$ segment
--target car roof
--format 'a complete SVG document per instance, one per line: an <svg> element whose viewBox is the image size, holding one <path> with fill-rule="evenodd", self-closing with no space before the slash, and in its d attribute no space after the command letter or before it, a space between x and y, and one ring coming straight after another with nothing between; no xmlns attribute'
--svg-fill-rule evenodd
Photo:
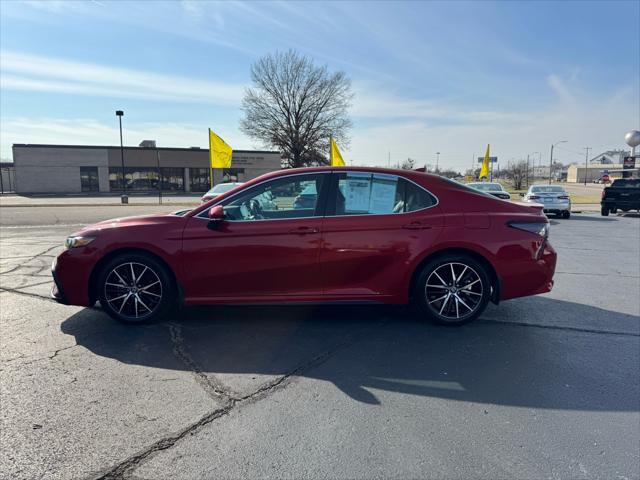
<svg viewBox="0 0 640 480"><path fill-rule="evenodd" d="M268 173L258 178L263 181L269 178L297 174L307 174L327 172L367 172L403 176L407 178L416 179L428 177L435 179L443 178L434 174L413 170L408 170L396 168L356 166L346 166L342 167L330 166L319 166L317 167L308 167L288 169L283 169ZM246 183L252 183L255 179Z"/></svg>

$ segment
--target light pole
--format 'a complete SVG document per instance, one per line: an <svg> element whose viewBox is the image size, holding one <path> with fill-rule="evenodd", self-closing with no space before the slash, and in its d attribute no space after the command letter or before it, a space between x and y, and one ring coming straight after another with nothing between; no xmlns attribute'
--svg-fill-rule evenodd
<svg viewBox="0 0 640 480"><path fill-rule="evenodd" d="M121 180L122 178L122 195L121 199L122 203L128 203L128 199L126 197L125 173L124 158L123 142L122 129L122 117L125 113L121 110L116 110L115 113L119 120L120 140L121 159L122 171Z"/></svg>
<svg viewBox="0 0 640 480"><path fill-rule="evenodd" d="M561 143L566 143L569 141L565 140L561 140L551 145L550 162L549 182L550 185L552 182L552 171L553 157L553 153L554 147L560 144Z"/></svg>
<svg viewBox="0 0 640 480"><path fill-rule="evenodd" d="M584 147L585 151L586 149L585 160L585 167L584 182L584 186L588 185L587 184L588 164L588 153L591 148L592 147Z"/></svg>
<svg viewBox="0 0 640 480"><path fill-rule="evenodd" d="M436 168L435 173L438 174L439 170L439 166L438 168L439 162L439 158L440 152L436 152L437 157L436 160Z"/></svg>

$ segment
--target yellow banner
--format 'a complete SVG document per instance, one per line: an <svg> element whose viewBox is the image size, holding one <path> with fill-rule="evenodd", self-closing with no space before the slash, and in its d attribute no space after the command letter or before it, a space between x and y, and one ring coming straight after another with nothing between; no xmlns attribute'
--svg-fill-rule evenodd
<svg viewBox="0 0 640 480"><path fill-rule="evenodd" d="M485 178L489 176L489 172L490 152L490 146L488 143L485 155L483 160L481 169L479 174L479 178Z"/></svg>
<svg viewBox="0 0 640 480"><path fill-rule="evenodd" d="M333 138L331 138L330 154L331 162L331 166L345 166L345 163L339 150L337 144Z"/></svg>
<svg viewBox="0 0 640 480"><path fill-rule="evenodd" d="M209 146L210 164L211 168L230 168L232 161L232 148L221 138L210 129L209 130Z"/></svg>

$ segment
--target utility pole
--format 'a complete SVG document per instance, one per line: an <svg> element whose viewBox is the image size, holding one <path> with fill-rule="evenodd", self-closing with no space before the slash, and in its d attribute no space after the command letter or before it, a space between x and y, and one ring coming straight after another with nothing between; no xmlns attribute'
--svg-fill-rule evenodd
<svg viewBox="0 0 640 480"><path fill-rule="evenodd" d="M526 181L527 189L529 186L529 162L530 154L528 154L527 157L526 174Z"/></svg>
<svg viewBox="0 0 640 480"><path fill-rule="evenodd" d="M584 147L585 151L586 149L585 160L585 165L584 182L585 187L587 183L588 163L588 153L591 148L592 147Z"/></svg>
<svg viewBox="0 0 640 480"><path fill-rule="evenodd" d="M439 158L440 152L436 152L437 157L436 160L436 168L435 173L438 174L439 170Z"/></svg>
<svg viewBox="0 0 640 480"><path fill-rule="evenodd" d="M550 162L549 182L547 183L551 184L552 183L552 179L553 151L555 146L561 143L567 143L567 141L565 140L561 140L551 145Z"/></svg>

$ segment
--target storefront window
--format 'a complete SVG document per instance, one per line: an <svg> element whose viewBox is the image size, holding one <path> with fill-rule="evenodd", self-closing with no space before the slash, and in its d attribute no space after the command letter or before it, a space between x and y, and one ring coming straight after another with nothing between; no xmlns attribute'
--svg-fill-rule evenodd
<svg viewBox="0 0 640 480"><path fill-rule="evenodd" d="M161 168L162 178L162 190L167 191L184 192L184 168Z"/></svg>
<svg viewBox="0 0 640 480"><path fill-rule="evenodd" d="M158 190L158 169L154 167L125 167L125 182L127 191L136 192L142 192ZM162 189L165 191L184 191L184 168L161 168L162 178ZM121 179L121 173L122 169L118 167L109 167L109 174L110 188L113 192L122 190Z"/></svg>
<svg viewBox="0 0 640 480"><path fill-rule="evenodd" d="M237 182L242 182L244 178L244 174L245 172L244 168L230 168L223 170L223 176L222 183Z"/></svg>
<svg viewBox="0 0 640 480"><path fill-rule="evenodd" d="M80 167L81 191L89 193L90 192L99 192L98 167Z"/></svg>
<svg viewBox="0 0 640 480"><path fill-rule="evenodd" d="M146 191L157 190L158 186L158 173L157 168L145 167L125 167L125 183L127 191L135 192L136 191ZM117 167L109 167L110 190L115 191L122 190L121 179L121 173L122 169Z"/></svg>
<svg viewBox="0 0 640 480"><path fill-rule="evenodd" d="M190 186L190 190L193 192L207 192L210 188L210 169L206 168L189 168Z"/></svg>

